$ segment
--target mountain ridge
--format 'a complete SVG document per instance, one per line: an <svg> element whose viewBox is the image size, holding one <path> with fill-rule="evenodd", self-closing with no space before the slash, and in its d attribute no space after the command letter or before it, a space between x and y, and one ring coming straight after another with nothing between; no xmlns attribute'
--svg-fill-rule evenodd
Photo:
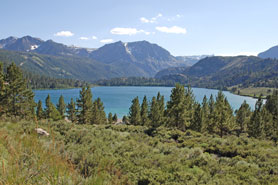
<svg viewBox="0 0 278 185"><path fill-rule="evenodd" d="M157 45L144 40L140 41L124 43L125 42L120 41L113 43L107 44L97 49L76 47L74 46L69 46L49 40L45 41L41 39L29 36L25 36L21 38L11 37L0 40L0 49L5 50L29 53L29 54L33 53L37 55L46 55L56 57L65 57L64 59L58 58L66 62L65 58L72 57L76 60L80 58L89 62L92 60L97 62L100 66L109 70L101 70L103 73L103 80L111 77L108 73L111 73L110 68L114 69L119 71L113 71L114 74L119 74L112 77L127 77L133 76L144 77L152 77L159 71L171 67L176 67L187 66L186 61L178 60L167 50ZM98 75L93 80L99 80ZM56 65L54 62L50 65ZM76 68L77 72L80 69Z"/></svg>
<svg viewBox="0 0 278 185"><path fill-rule="evenodd" d="M108 64L113 64L120 63L124 65L131 63L141 68L146 72L146 76L149 77L154 76L158 71L170 67L175 67L184 65L182 62L176 60L176 58L170 54L170 52L161 47L156 44L149 43L148 41L141 41L131 42L125 43L120 41L113 43L104 45L90 54L90 58L92 58L98 61Z"/></svg>
<svg viewBox="0 0 278 185"><path fill-rule="evenodd" d="M208 57L201 60L190 68L186 68L176 72L170 73L169 72L163 75L163 71L158 73L155 78L162 79L170 79L181 82L185 83L189 83L189 80L191 85L199 87L218 88L220 89L224 87L238 86L251 87L249 86L260 87L278 87L277 81L278 79L278 60L269 58L265 59L253 56L241 56L231 57L216 56L212 57Z"/></svg>
<svg viewBox="0 0 278 185"><path fill-rule="evenodd" d="M274 46L265 51L258 54L259 57L262 58L271 58L278 59L278 45L276 46Z"/></svg>

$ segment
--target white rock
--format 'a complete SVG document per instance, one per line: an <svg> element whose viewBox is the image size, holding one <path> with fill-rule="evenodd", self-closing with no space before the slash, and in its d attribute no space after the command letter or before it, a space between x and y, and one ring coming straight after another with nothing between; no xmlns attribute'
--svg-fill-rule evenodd
<svg viewBox="0 0 278 185"><path fill-rule="evenodd" d="M50 134L41 128L37 128L35 129L38 134L43 135L50 136L48 135Z"/></svg>

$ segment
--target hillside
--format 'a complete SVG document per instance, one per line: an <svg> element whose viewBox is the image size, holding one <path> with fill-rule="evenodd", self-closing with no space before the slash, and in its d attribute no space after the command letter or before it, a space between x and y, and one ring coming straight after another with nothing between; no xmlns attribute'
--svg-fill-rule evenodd
<svg viewBox="0 0 278 185"><path fill-rule="evenodd" d="M0 50L0 61L8 64L14 62L24 70L37 74L59 78L69 78L88 81L92 82L98 79L104 79L122 76L127 76L140 75L141 73L136 71L132 71L129 67L123 69L119 66L110 65L104 64L88 58L59 56L43 55L35 53L19 52L3 50Z"/></svg>
<svg viewBox="0 0 278 185"><path fill-rule="evenodd" d="M267 50L258 54L258 57L263 58L273 58L278 59L278 46L274 46Z"/></svg>
<svg viewBox="0 0 278 185"><path fill-rule="evenodd" d="M185 184L189 183L196 184L259 184L270 183L274 184L278 183L277 172L277 148L274 142L268 140L249 138L245 136L237 137L232 135L223 137L202 134L188 130L184 133L178 130L159 127L149 136L150 130L144 126L79 125L63 122L52 122L42 121L37 125L52 133L50 137L36 136L34 131L36 124L32 122L21 121L16 123L0 122L0 145L1 151L0 160L5 161L4 166L5 173L0 172L0 183L7 184L36 184L40 183L77 184L146 184L150 183L169 184Z"/></svg>
<svg viewBox="0 0 278 185"><path fill-rule="evenodd" d="M34 122L30 126L30 121L12 122L0 120L0 157L1 163L0 180L0 184L66 184L85 184L85 181L79 173L75 171L72 164L65 158L58 153L59 145L54 146L56 143L48 138L38 137L35 131Z"/></svg>
<svg viewBox="0 0 278 185"><path fill-rule="evenodd" d="M184 73L189 67L190 69L190 66L186 67L174 67L165 69L158 72L155 76L155 78L159 78L157 79L164 77L162 76L167 76L171 75L180 74Z"/></svg>
<svg viewBox="0 0 278 185"><path fill-rule="evenodd" d="M235 57L220 57L217 56L213 57L208 57L201 60L190 68L183 69L174 73L167 73L163 77L163 70L155 76L161 79L170 79L177 80L185 82L190 82L192 85L200 87L221 88L221 87L240 86L247 87L252 86L273 87L277 87L278 69L278 60L270 59L263 59L256 57L239 56Z"/></svg>

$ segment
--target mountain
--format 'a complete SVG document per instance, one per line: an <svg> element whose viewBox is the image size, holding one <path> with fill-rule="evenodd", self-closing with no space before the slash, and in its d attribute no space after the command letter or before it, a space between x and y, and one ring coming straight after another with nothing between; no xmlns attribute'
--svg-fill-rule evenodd
<svg viewBox="0 0 278 185"><path fill-rule="evenodd" d="M179 73L180 74L182 73L190 67L197 63L200 60L207 57L214 56L212 55L196 55L194 56L179 56L175 57L177 61L178 61L182 62L184 67L172 67L164 69L158 72L155 76L155 78L161 78L162 76L166 76L175 74Z"/></svg>
<svg viewBox="0 0 278 185"><path fill-rule="evenodd" d="M259 57L262 58L274 58L278 59L278 46L275 46L263 52L258 54Z"/></svg>
<svg viewBox="0 0 278 185"><path fill-rule="evenodd" d="M177 61L181 61L185 64L183 65L190 66L191 66L195 64L200 60L204 58L212 56L213 55L195 55L191 56L177 56L175 57Z"/></svg>
<svg viewBox="0 0 278 185"><path fill-rule="evenodd" d="M258 86L277 87L278 73L278 60L267 58L269 59L263 59L258 57L250 56L223 57L218 56L208 57L201 60L193 66L174 73L164 75L156 75L157 78L170 80L170 79L181 82L186 83L190 82L191 85L201 87L219 88L224 87L229 87L237 85L241 85L246 87L251 86Z"/></svg>
<svg viewBox="0 0 278 185"><path fill-rule="evenodd" d="M58 78L68 78L80 80L84 80L89 82L93 82L100 79L107 79L121 77L141 77L148 74L143 69L136 65L132 63L125 63L124 65L114 64L107 64L95 60L90 58L73 56L59 56L47 55L30 52L25 52L11 51L0 49L0 62L4 62L6 65L12 62L14 62L24 70L37 74Z"/></svg>
<svg viewBox="0 0 278 185"><path fill-rule="evenodd" d="M63 44L57 43L51 40L44 41L38 38L35 38L30 36L26 36L21 38L12 37L8 37L10 38L0 40L0 48L3 49L15 51L30 52L36 53L43 54L58 56L73 56L84 57L88 57L91 52L95 50L95 49L82 48L71 46L67 46Z"/></svg>
<svg viewBox="0 0 278 185"><path fill-rule="evenodd" d="M144 72L144 76L150 77L155 75L159 71L166 68L170 67L185 66L185 62L179 61L166 50L156 44L152 44L146 41L144 41L125 43L119 41L119 42L108 44L96 50L90 54L90 58L92 58L103 63L107 64L127 66L131 65L136 68L140 68Z"/></svg>
<svg viewBox="0 0 278 185"><path fill-rule="evenodd" d="M40 45L44 42L40 39L29 36L24 36L26 37L18 38L14 37L10 37L6 39L0 40L0 44L2 49L17 51L30 51L34 50Z"/></svg>
<svg viewBox="0 0 278 185"><path fill-rule="evenodd" d="M124 76L126 71L122 71L121 68L108 65L99 62L92 59L79 57L70 56L58 56L44 55L35 53L27 52L20 52L16 51L0 50L0 61L7 65L12 62L16 63L19 66L24 70L37 74L58 78L68 78L81 80L85 80L91 82L99 79L116 78L114 77ZM132 75L132 72L129 72L128 75Z"/></svg>
<svg viewBox="0 0 278 185"><path fill-rule="evenodd" d="M13 36L9 37L5 39L0 40L0 47L1 49L6 47L14 43L17 39L16 37L11 37Z"/></svg>
<svg viewBox="0 0 278 185"><path fill-rule="evenodd" d="M111 76L116 77L128 77L132 76L137 77L152 77L159 71L171 67L188 66L188 60L182 59L178 60L166 50L156 44L152 44L146 41L142 41L126 43L120 41L115 43L107 44L100 48L96 49L74 47L55 42L51 40L44 41L40 39L29 36L26 36L21 38L11 37L0 40L0 48L5 50L25 52L25 54L29 53L37 57L41 57L39 54L43 55L43 59L47 54L50 58L57 57L61 57L57 59L59 61L57 65L61 65L61 61L67 62L67 60L79 62L77 61L80 60L84 62L79 63L80 68L88 66L84 63L91 63L93 66L97 61L97 66L95 66L94 70L98 68L104 68L104 70L100 70L103 74L94 76L93 75L85 76L82 74L77 75L82 77L82 81L89 78L91 81L100 79L100 77L104 79L110 78ZM82 72L77 68L73 67L75 75ZM50 65L56 65L55 61ZM85 73L85 75L90 72L89 71ZM53 72L47 71L46 72L52 73ZM93 70L92 74L94 74Z"/></svg>
<svg viewBox="0 0 278 185"><path fill-rule="evenodd" d="M155 76L155 78L157 78L158 79L163 77L164 76L179 74L181 74L185 72L189 67L190 69L190 66L186 66L188 67L173 67L162 70L158 72Z"/></svg>
<svg viewBox="0 0 278 185"><path fill-rule="evenodd" d="M26 71L41 75L57 78L68 78L92 82L102 79L106 79L128 77L153 77L156 73L156 78L169 82L176 82L189 83L194 86L216 88L228 87L238 85L247 87L252 86L278 87L278 60L273 59L277 50L278 46L272 48L258 55L261 57L248 56L226 57L215 56L209 57L205 56L192 56L174 57L166 50L158 45L143 41L125 43L120 41L115 43L107 44L100 48L96 49L81 48L57 43L51 40L44 41L30 36L26 36L21 38L11 37L0 40L0 60L6 64L14 62Z"/></svg>

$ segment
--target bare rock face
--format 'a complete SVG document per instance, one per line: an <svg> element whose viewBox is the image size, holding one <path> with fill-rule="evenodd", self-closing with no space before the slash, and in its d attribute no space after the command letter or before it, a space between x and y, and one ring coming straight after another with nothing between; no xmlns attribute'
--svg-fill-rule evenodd
<svg viewBox="0 0 278 185"><path fill-rule="evenodd" d="M38 134L41 135L49 136L49 133L41 128L37 128L35 129Z"/></svg>

